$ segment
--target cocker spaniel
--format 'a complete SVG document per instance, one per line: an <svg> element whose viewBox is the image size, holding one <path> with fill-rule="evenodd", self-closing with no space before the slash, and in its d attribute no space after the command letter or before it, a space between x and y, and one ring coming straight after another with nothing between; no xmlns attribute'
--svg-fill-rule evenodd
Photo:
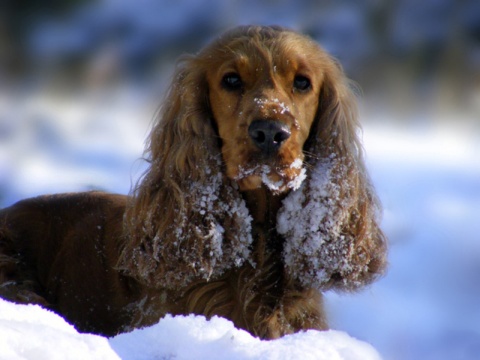
<svg viewBox="0 0 480 360"><path fill-rule="evenodd" d="M357 132L359 128L354 97L340 66L312 40L293 31L276 27L247 26L228 31L196 55L183 58L179 63L170 88L150 135L146 151L149 167L130 197L97 192L53 195L24 200L0 212L0 297L20 303L37 303L60 314L80 330L109 336L155 323L166 314L197 314L222 316L256 336L269 339L306 329L328 329L320 292L331 289L354 290L372 282L384 271L386 260L386 240L378 226L379 205L366 171Z"/></svg>

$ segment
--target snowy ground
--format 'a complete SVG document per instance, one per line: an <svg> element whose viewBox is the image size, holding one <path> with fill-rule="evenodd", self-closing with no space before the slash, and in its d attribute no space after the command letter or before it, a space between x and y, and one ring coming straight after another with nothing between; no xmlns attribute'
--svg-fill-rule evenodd
<svg viewBox="0 0 480 360"><path fill-rule="evenodd" d="M127 360L172 359L184 360L191 359L228 359L232 360L251 359L266 360L270 359L343 360L379 360L380 356L371 345L352 338L343 332L333 330L326 332L313 331L287 336L275 341L262 341L241 330L236 329L230 321L215 317L209 321L200 316L174 317L168 316L162 320L157 325L117 336L108 340L99 336L87 334L80 334L60 317L37 306L14 305L0 299L0 359L17 360L23 359L34 360L71 360L75 359L110 360L120 359Z"/></svg>
<svg viewBox="0 0 480 360"><path fill-rule="evenodd" d="M383 226L390 240L389 271L386 277L360 294L327 294L327 304L332 328L373 345L385 359L474 359L480 352L480 284L480 150L480 136L478 125L466 122L467 126L433 125L422 117L405 123L378 114L365 126L364 136L368 165L385 209ZM143 167L139 161L150 120L155 108L150 99L128 95L120 91L109 96L75 96L76 102L66 99L53 101L47 96L24 102L14 94L0 93L0 206L7 206L22 198L44 193L84 190L95 188L126 194ZM80 335L56 316L34 307L26 307L0 302L0 359L62 359L70 357L115 359L117 355L127 359L140 359L155 355L159 358L222 358L241 359L272 358L376 359L377 355L371 347L340 332L317 333L312 332L285 338L275 342L261 342L238 330L221 318L208 323L201 318L168 319L153 328L107 340L96 336Z"/></svg>

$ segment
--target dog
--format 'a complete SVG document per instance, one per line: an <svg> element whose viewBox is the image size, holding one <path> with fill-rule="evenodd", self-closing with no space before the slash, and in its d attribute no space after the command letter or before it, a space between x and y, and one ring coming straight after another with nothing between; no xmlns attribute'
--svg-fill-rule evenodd
<svg viewBox="0 0 480 360"><path fill-rule="evenodd" d="M291 30L273 26L242 26L226 32L198 53L181 59L147 142L146 153L148 168L129 196L95 192L47 195L21 201L0 211L0 297L19 303L34 303L55 311L81 331L109 336L154 324L166 314L194 314L225 317L241 328L262 339L272 339L307 329L328 329L321 292L332 289L352 291L371 283L383 273L386 266L386 239L378 224L381 208L365 167L362 147L357 133L359 128L355 97L349 82L336 61L311 39Z"/></svg>

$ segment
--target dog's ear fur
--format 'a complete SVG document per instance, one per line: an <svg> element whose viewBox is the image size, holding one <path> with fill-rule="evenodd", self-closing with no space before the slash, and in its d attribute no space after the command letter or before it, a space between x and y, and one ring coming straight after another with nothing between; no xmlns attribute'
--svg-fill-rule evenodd
<svg viewBox="0 0 480 360"><path fill-rule="evenodd" d="M238 191L224 176L217 134L212 123L208 101L208 85L201 65L196 63L196 57L188 57L179 63L163 108L159 112L148 142L146 154L150 166L134 191L132 201L127 207L124 223L126 237L118 267L141 282L156 287L178 288L186 285L194 279L216 277L228 268L241 265L248 256L248 246L252 243L250 217L245 204Z"/></svg>
<svg viewBox="0 0 480 360"><path fill-rule="evenodd" d="M375 280L383 271L386 265L386 240L378 224L380 206L365 168L362 146L358 137L359 126L355 97L340 67L331 59L325 66L317 116L305 149L308 173L307 178L298 190L290 193L284 201L283 206L278 215L277 231L286 237L284 248L284 257L287 274L306 286L313 286L320 289L334 289L352 290Z"/></svg>

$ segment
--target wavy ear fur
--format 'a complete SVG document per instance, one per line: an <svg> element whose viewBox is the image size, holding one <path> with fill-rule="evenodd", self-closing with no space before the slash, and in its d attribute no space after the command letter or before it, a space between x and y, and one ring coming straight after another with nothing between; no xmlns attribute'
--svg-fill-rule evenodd
<svg viewBox="0 0 480 360"><path fill-rule="evenodd" d="M245 204L238 191L223 175L218 137L212 124L208 102L208 87L202 67L196 63L196 57L188 57L179 63L169 92L151 133L146 151L149 167L133 194L133 198L126 211L124 222L126 241L117 267L149 286L177 289L188 284L195 279L215 277L221 274L228 268L241 265L249 255L248 247L251 243L251 218Z"/></svg>
<svg viewBox="0 0 480 360"><path fill-rule="evenodd" d="M357 135L359 128L355 98L339 66L331 60L330 67L326 69L316 122L305 148L308 172L307 179L298 190L290 193L284 201L277 218L277 231L285 236L284 259L287 273L305 286L311 286L324 290L332 288L347 290L352 290L375 280L384 270L386 263L386 243L384 235L378 226L379 203L376 197L365 168L361 144Z"/></svg>

